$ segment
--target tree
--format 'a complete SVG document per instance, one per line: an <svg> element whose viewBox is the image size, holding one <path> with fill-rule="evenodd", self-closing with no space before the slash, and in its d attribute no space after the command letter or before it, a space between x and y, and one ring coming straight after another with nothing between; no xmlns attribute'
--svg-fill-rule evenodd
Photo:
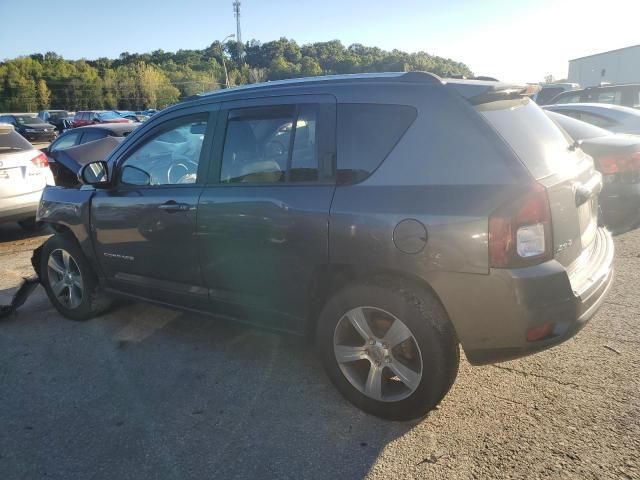
<svg viewBox="0 0 640 480"><path fill-rule="evenodd" d="M38 109L48 109L50 105L51 92L50 91L45 80L44 79L40 79L37 84L37 97Z"/></svg>

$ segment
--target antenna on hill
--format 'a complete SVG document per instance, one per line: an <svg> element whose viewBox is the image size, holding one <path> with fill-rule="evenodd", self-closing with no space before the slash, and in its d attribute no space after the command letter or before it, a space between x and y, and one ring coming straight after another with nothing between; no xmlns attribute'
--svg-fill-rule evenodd
<svg viewBox="0 0 640 480"><path fill-rule="evenodd" d="M237 30L236 37L238 52L237 51L239 63L242 63L242 45L243 47L241 33L240 14L240 10L241 2L238 0L234 0L233 3L234 15L236 19L237 26Z"/></svg>

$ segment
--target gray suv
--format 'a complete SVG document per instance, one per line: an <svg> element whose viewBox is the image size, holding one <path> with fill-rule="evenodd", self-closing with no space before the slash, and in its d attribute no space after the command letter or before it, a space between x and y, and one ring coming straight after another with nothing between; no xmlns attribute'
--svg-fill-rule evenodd
<svg viewBox="0 0 640 480"><path fill-rule="evenodd" d="M613 244L609 233L597 224L598 194L603 183L591 160L516 86L490 81L443 80L431 74L416 72L311 78L255 85L205 94L162 111L132 133L104 161L87 164L80 172L82 188L49 187L44 191L37 218L57 231L34 256L34 265L54 306L69 319L86 320L105 311L115 294L312 337L329 377L344 396L363 410L390 419L420 418L444 398L458 373L460 342L470 362L477 365L517 358L555 345L573 336L598 309L612 283Z"/></svg>

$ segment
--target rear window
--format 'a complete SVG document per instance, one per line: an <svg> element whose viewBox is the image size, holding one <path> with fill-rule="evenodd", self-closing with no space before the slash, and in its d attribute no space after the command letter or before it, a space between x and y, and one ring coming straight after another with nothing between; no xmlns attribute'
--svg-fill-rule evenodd
<svg viewBox="0 0 640 480"><path fill-rule="evenodd" d="M383 161L392 150L415 119L418 113L414 107L402 105L376 104L338 104L337 133L337 181L342 184L359 182L369 176Z"/></svg>
<svg viewBox="0 0 640 480"><path fill-rule="evenodd" d="M30 143L19 134L12 129L0 129L0 153L4 153L18 151L30 150L33 148Z"/></svg>
<svg viewBox="0 0 640 480"><path fill-rule="evenodd" d="M101 112L96 115L102 120L111 120L116 119L123 118L122 116L117 113L113 111L108 111L110 112Z"/></svg>
<svg viewBox="0 0 640 480"><path fill-rule="evenodd" d="M568 148L574 141L550 119L541 108L528 98L506 100L480 104L475 107L511 147L535 178L540 179L566 168Z"/></svg>
<svg viewBox="0 0 640 480"><path fill-rule="evenodd" d="M547 87L549 88L544 88L537 94L536 98L536 102L540 105L545 105L555 97L564 91L562 87Z"/></svg>
<svg viewBox="0 0 640 480"><path fill-rule="evenodd" d="M605 136L611 133L607 130L590 124L552 111L548 111L547 114L552 120L562 128L575 140L581 140Z"/></svg>

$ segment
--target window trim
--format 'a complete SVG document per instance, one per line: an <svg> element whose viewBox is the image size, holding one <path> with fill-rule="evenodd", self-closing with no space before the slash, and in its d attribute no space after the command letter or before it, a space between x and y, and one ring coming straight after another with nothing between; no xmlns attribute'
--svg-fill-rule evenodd
<svg viewBox="0 0 640 480"><path fill-rule="evenodd" d="M261 97L226 101L221 104L217 125L213 141L212 152L209 171L206 181L206 185L224 188L273 187L304 186L324 186L336 184L337 112L337 100L335 96L328 94L303 94L299 95L292 95ZM231 183L221 182L221 173L223 153L229 115L229 111L250 108L257 108L292 104L296 106L295 115L296 122L299 114L300 105L311 104L332 105L333 126L334 132L329 154L333 158L327 162L318 157L318 167L320 179L315 181L300 181L290 182L288 178L290 169L288 164L287 175L284 182L269 182ZM293 151L290 144L288 163L292 159ZM295 122L290 141L295 141Z"/></svg>

